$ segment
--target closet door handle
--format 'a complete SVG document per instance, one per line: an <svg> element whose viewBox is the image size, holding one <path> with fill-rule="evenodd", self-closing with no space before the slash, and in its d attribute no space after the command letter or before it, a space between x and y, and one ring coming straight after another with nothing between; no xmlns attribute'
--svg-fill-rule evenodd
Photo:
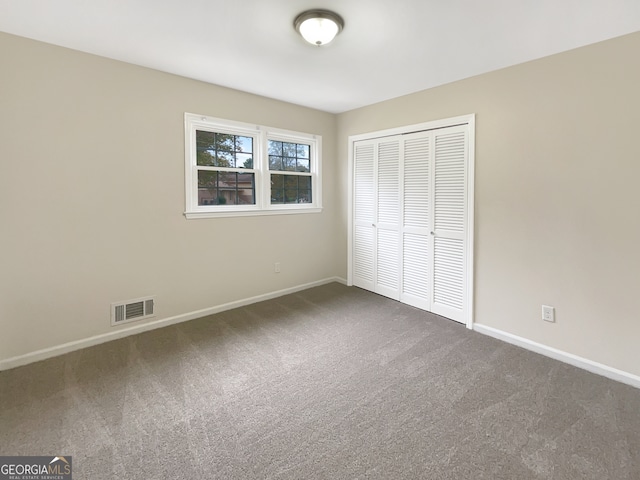
<svg viewBox="0 0 640 480"><path fill-rule="evenodd" d="M432 231L429 233L433 236L435 236L435 232L433 231Z"/></svg>

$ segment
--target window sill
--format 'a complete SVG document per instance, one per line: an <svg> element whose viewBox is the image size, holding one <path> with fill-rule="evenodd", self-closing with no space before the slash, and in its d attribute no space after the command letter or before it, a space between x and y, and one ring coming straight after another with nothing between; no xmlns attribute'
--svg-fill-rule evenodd
<svg viewBox="0 0 640 480"><path fill-rule="evenodd" d="M214 218L227 217L259 216L268 215L299 214L322 213L322 207L312 207L310 208L281 208L283 209L274 208L267 210L244 210L222 211L215 212L211 211L207 211L185 212L184 214L187 219Z"/></svg>

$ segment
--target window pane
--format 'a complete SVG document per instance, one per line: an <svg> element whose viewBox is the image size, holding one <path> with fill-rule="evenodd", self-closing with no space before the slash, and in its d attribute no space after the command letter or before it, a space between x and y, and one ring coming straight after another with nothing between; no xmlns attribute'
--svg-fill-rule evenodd
<svg viewBox="0 0 640 480"><path fill-rule="evenodd" d="M311 176L287 175L281 175L271 174L271 204L278 204L311 203L312 199L311 190Z"/></svg>
<svg viewBox="0 0 640 480"><path fill-rule="evenodd" d="M198 171L198 187L203 188L216 187L217 185L218 172L204 171Z"/></svg>
<svg viewBox="0 0 640 480"><path fill-rule="evenodd" d="M282 190L284 185L284 176L282 175L271 175L271 185L272 189L277 189Z"/></svg>
<svg viewBox="0 0 640 480"><path fill-rule="evenodd" d="M310 153L310 147L309 145L297 144L297 156L298 158L309 159Z"/></svg>
<svg viewBox="0 0 640 480"><path fill-rule="evenodd" d="M283 169L282 162L282 157L273 155L269 155L269 169L272 170L281 170Z"/></svg>
<svg viewBox="0 0 640 480"><path fill-rule="evenodd" d="M280 189L278 190L272 190L271 199L271 204L283 204L284 202L284 191Z"/></svg>
<svg viewBox="0 0 640 480"><path fill-rule="evenodd" d="M203 131L196 131L196 137L197 165L211 166L214 165L215 155L215 133Z"/></svg>
<svg viewBox="0 0 640 480"><path fill-rule="evenodd" d="M219 185L218 192L221 198L220 204L233 205L237 204L236 177L237 173L220 172L219 177Z"/></svg>
<svg viewBox="0 0 640 480"><path fill-rule="evenodd" d="M297 191L298 185L298 177L296 176L291 175L288 175L284 176L284 188L287 189L296 189Z"/></svg>
<svg viewBox="0 0 640 480"><path fill-rule="evenodd" d="M271 204L280 204L284 203L284 175L271 175Z"/></svg>
<svg viewBox="0 0 640 480"><path fill-rule="evenodd" d="M302 159L298 158L296 171L301 172L309 172L310 170L310 161L307 159Z"/></svg>
<svg viewBox="0 0 640 480"><path fill-rule="evenodd" d="M230 152L234 151L234 136L227 134L216 133L215 146L216 150L220 150Z"/></svg>
<svg viewBox="0 0 640 480"><path fill-rule="evenodd" d="M196 142L198 147L202 147L211 148L210 146L214 145L215 141L215 132L202 131L198 130L196 132Z"/></svg>
<svg viewBox="0 0 640 480"><path fill-rule="evenodd" d="M215 166L224 167L234 167L234 162L233 153L226 152L222 151L217 151Z"/></svg>
<svg viewBox="0 0 640 480"><path fill-rule="evenodd" d="M306 190L300 189L298 195L298 203L312 203L311 192L310 190Z"/></svg>
<svg viewBox="0 0 640 480"><path fill-rule="evenodd" d="M218 202L213 204L224 205L255 204L255 188L254 173L223 172L218 172L218 182L216 194Z"/></svg>
<svg viewBox="0 0 640 480"><path fill-rule="evenodd" d="M283 158L283 162L284 170L287 171L295 171L296 167L296 158L294 157L285 157Z"/></svg>
<svg viewBox="0 0 640 480"><path fill-rule="evenodd" d="M238 199L238 204L242 204L246 205L251 204L255 204L255 177L253 173L237 173Z"/></svg>
<svg viewBox="0 0 640 480"><path fill-rule="evenodd" d="M285 203L289 204L290 203L298 203L298 191L296 190L285 190Z"/></svg>
<svg viewBox="0 0 640 480"><path fill-rule="evenodd" d="M218 172L202 171L198 171L198 205L215 205L219 204L218 197Z"/></svg>
<svg viewBox="0 0 640 480"><path fill-rule="evenodd" d="M215 151L209 150L197 150L197 165L202 166L214 166L216 162L215 157Z"/></svg>
<svg viewBox="0 0 640 480"><path fill-rule="evenodd" d="M310 145L287 142L280 142L269 140L270 170L310 172Z"/></svg>
<svg viewBox="0 0 640 480"><path fill-rule="evenodd" d="M271 201L271 204L283 204L284 200L283 196L284 192L280 190L273 193Z"/></svg>
<svg viewBox="0 0 640 480"><path fill-rule="evenodd" d="M299 181L299 188L302 189L311 190L311 177L307 176L300 176L298 177Z"/></svg>
<svg viewBox="0 0 640 480"><path fill-rule="evenodd" d="M252 169L253 167L253 163L252 154L241 153L237 153L236 156L236 167L239 168L247 168Z"/></svg>
<svg viewBox="0 0 640 480"><path fill-rule="evenodd" d="M251 137L210 132L196 130L197 157L197 165L204 166L216 166L230 168L253 168L253 138Z"/></svg>
<svg viewBox="0 0 640 480"><path fill-rule="evenodd" d="M274 141L269 139L268 144L268 151L269 155L273 155L282 156L282 142Z"/></svg>
<svg viewBox="0 0 640 480"><path fill-rule="evenodd" d="M297 144L293 143L283 142L283 156L296 157L297 155Z"/></svg>
<svg viewBox="0 0 640 480"><path fill-rule="evenodd" d="M236 139L236 151L246 153L253 153L253 139L250 137L237 136Z"/></svg>

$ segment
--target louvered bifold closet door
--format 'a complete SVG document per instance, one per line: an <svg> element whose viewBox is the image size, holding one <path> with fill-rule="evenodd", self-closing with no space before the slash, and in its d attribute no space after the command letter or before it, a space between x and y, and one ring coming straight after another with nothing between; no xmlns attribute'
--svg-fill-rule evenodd
<svg viewBox="0 0 640 480"><path fill-rule="evenodd" d="M420 132L415 134L403 136L404 148L403 155L404 165L403 172L404 182L402 236L402 272L401 301L410 305L430 311L430 277L431 257L429 246L431 226L430 221L430 143L431 132Z"/></svg>
<svg viewBox="0 0 640 480"><path fill-rule="evenodd" d="M468 149L468 130L466 125L434 131L433 139L434 156L433 183L434 234L433 239L433 266L431 311L460 322L465 323L465 309L468 303L466 299L466 237L467 213L466 184Z"/></svg>
<svg viewBox="0 0 640 480"><path fill-rule="evenodd" d="M376 178L375 157L377 153L377 146L375 141L361 141L354 144L354 221L353 244L353 285L369 290L374 292L375 264L375 250L376 192Z"/></svg>
<svg viewBox="0 0 640 480"><path fill-rule="evenodd" d="M400 219L401 207L400 203L401 191L400 162L400 139L395 136L378 143L377 168L377 211L376 234L376 259L375 292L394 299L399 300L400 296Z"/></svg>

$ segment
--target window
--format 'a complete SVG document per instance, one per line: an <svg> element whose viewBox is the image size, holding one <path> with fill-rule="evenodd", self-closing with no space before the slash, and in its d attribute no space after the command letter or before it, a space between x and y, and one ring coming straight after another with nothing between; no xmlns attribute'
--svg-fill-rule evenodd
<svg viewBox="0 0 640 480"><path fill-rule="evenodd" d="M270 171L282 172L282 174L271 173L271 204L311 203L312 195L312 178L310 164L311 145L274 140L268 140L269 166Z"/></svg>
<svg viewBox="0 0 640 480"><path fill-rule="evenodd" d="M234 122L186 113L185 118L185 143L186 217L191 218L244 215L320 212L321 208L321 182L320 173L321 137L314 135Z"/></svg>
<svg viewBox="0 0 640 480"><path fill-rule="evenodd" d="M255 174L253 170L253 153L254 137L242 136L225 133L196 130L196 153L198 196L198 205L255 205L256 201L255 192Z"/></svg>

